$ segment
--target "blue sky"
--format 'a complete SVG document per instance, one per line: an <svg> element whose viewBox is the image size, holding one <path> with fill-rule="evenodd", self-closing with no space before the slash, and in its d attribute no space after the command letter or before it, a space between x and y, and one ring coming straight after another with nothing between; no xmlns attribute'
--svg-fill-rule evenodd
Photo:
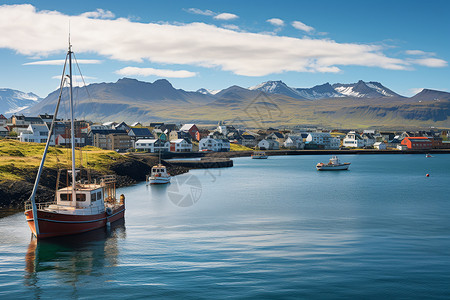
<svg viewBox="0 0 450 300"><path fill-rule="evenodd" d="M205 88L214 90L222 89L234 84L249 87L270 80L281 80L293 87L309 87L327 82L334 83L351 83L359 80L380 82L397 93L410 96L424 87L450 92L450 26L448 20L450 1L247 1L81 1L68 2L58 1L2 1L0 8L0 86L35 93L43 98L58 87L61 67L55 60L63 60L67 46L67 37L70 18L72 45L87 83L114 82L123 76L151 82L166 77L175 87L190 90Z"/></svg>

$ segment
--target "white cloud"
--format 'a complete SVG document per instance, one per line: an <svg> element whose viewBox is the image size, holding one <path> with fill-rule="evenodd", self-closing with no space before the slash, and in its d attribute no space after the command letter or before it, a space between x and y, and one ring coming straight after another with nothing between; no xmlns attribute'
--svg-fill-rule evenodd
<svg viewBox="0 0 450 300"><path fill-rule="evenodd" d="M428 67L445 67L448 65L446 61L441 59L433 58L423 58L421 59L415 59L411 60L410 59L411 63Z"/></svg>
<svg viewBox="0 0 450 300"><path fill-rule="evenodd" d="M239 26L232 24L226 24L221 26L224 28L232 30L237 31L239 31L240 30Z"/></svg>
<svg viewBox="0 0 450 300"><path fill-rule="evenodd" d="M146 68L130 67L126 67L114 72L117 74L127 76L141 76L145 77L154 75L155 76L170 78L183 78L196 77L197 73L184 70L172 70L162 69Z"/></svg>
<svg viewBox="0 0 450 300"><path fill-rule="evenodd" d="M90 84L89 80L95 81L99 78L87 76L83 76L83 77L79 75L72 75L73 80L72 82L72 86L75 87L83 87ZM56 75L51 78L61 80L61 75ZM67 80L65 83L65 86L69 86L69 82ZM55 89L56 90L60 88L58 85Z"/></svg>
<svg viewBox="0 0 450 300"><path fill-rule="evenodd" d="M420 50L408 50L404 52L409 55L428 56L435 56L436 54L432 52L427 52Z"/></svg>
<svg viewBox="0 0 450 300"><path fill-rule="evenodd" d="M284 26L284 21L278 18L272 18L265 21L275 26Z"/></svg>
<svg viewBox="0 0 450 300"><path fill-rule="evenodd" d="M93 80L98 78L94 77L86 76L81 77L80 75L72 75L73 79L74 77L74 82L75 80L78 81L82 81L83 77L86 81L86 79L91 79ZM61 79L61 75L56 75L51 78L53 79Z"/></svg>
<svg viewBox="0 0 450 300"><path fill-rule="evenodd" d="M339 43L329 39L297 38L231 30L204 23L174 24L141 23L122 18L110 20L94 19L83 16L69 16L56 11L38 11L31 5L0 5L0 48L6 48L27 56L45 56L63 53L67 48L67 27L54 24L67 24L70 17L71 25L71 36L74 52L79 53L89 53L120 61L147 62L216 68L246 76L262 76L290 71L297 72L338 72L340 66L354 65L397 70L410 69L412 64L442 65L446 61L419 61L388 57L383 52L383 46L346 43Z"/></svg>
<svg viewBox="0 0 450 300"><path fill-rule="evenodd" d="M230 20L237 19L238 17L237 15L229 13L221 13L219 14L215 16L214 15L214 19L221 20Z"/></svg>
<svg viewBox="0 0 450 300"><path fill-rule="evenodd" d="M65 61L66 60L46 60L42 61L36 61L22 64L25 65L64 65ZM101 60L95 60L81 59L76 61L80 64L100 64L101 62Z"/></svg>
<svg viewBox="0 0 450 300"><path fill-rule="evenodd" d="M310 33L314 31L315 30L314 28L303 23L299 21L293 21L291 24L293 27L299 30L306 31L304 32Z"/></svg>
<svg viewBox="0 0 450 300"><path fill-rule="evenodd" d="M195 8L188 8L190 9L185 9L185 11L190 12L188 13L203 15L208 16L212 16L216 14L210 10L202 10Z"/></svg>
<svg viewBox="0 0 450 300"><path fill-rule="evenodd" d="M79 16L90 18L109 19L115 18L115 16L111 11L100 9L95 10L97 11L87 12L82 14Z"/></svg>

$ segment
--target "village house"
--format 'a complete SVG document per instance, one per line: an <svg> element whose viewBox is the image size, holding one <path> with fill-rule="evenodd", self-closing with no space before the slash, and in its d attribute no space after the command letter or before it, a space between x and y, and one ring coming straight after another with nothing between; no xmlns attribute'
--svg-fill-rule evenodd
<svg viewBox="0 0 450 300"><path fill-rule="evenodd" d="M290 149L304 149L305 145L305 144L303 141L303 137L300 135L289 135L286 139L284 143L284 147Z"/></svg>
<svg viewBox="0 0 450 300"><path fill-rule="evenodd" d="M147 128L143 127L139 128L130 128L128 131L128 136L130 136L132 143L132 148L134 148L135 143L137 140L144 139L152 139L155 137L154 136L151 131Z"/></svg>
<svg viewBox="0 0 450 300"><path fill-rule="evenodd" d="M279 145L278 141L270 139L262 139L258 144L258 148L262 150L279 150Z"/></svg>
<svg viewBox="0 0 450 300"><path fill-rule="evenodd" d="M138 151L143 151L152 153L163 152L168 152L170 149L170 142L166 141L162 141L159 139L140 139L135 142L135 149Z"/></svg>
<svg viewBox="0 0 450 300"><path fill-rule="evenodd" d="M47 125L43 124L31 124L33 125L29 125L26 131L20 133L19 138L20 142L26 142L45 143L47 142L49 131ZM50 141L50 145L55 145L55 142L53 134Z"/></svg>
<svg viewBox="0 0 450 300"><path fill-rule="evenodd" d="M191 140L191 137L189 133L188 132L180 131L171 131L169 134L169 141L172 141L180 139L184 139Z"/></svg>
<svg viewBox="0 0 450 300"><path fill-rule="evenodd" d="M312 144L316 144L319 149L339 149L340 145L340 139L332 136L329 132L309 132L305 140L307 142L311 145Z"/></svg>
<svg viewBox="0 0 450 300"><path fill-rule="evenodd" d="M60 134L56 137L55 141L56 145L63 146L67 146L71 144L71 135L69 134ZM75 141L75 146L83 146L87 143L85 143L85 138L83 137L78 137L76 136L74 137Z"/></svg>
<svg viewBox="0 0 450 300"><path fill-rule="evenodd" d="M349 131L346 136L343 140L343 147L356 148L362 148L365 146L365 142L363 138L357 133L354 131Z"/></svg>
<svg viewBox="0 0 450 300"><path fill-rule="evenodd" d="M115 150L120 152L125 151L132 148L131 138L125 130L105 129L103 130L89 130L88 136L92 142L92 145L99 148L109 150Z"/></svg>
<svg viewBox="0 0 450 300"><path fill-rule="evenodd" d="M180 131L188 132L190 135L192 140L200 141L199 140L200 136L199 135L199 131L198 127L194 124L184 124L180 129Z"/></svg>
<svg viewBox="0 0 450 300"><path fill-rule="evenodd" d="M387 147L386 143L382 142L375 142L373 145L375 149L382 150L386 150L387 148Z"/></svg>
<svg viewBox="0 0 450 300"><path fill-rule="evenodd" d="M224 138L213 138L211 134L199 141L199 151L206 151L225 152L230 151L230 143L228 139Z"/></svg>
<svg viewBox="0 0 450 300"><path fill-rule="evenodd" d="M285 139L284 135L282 133L278 132L273 132L268 135L267 135L265 139L269 140L273 140L277 141L281 146L284 143Z"/></svg>
<svg viewBox="0 0 450 300"><path fill-rule="evenodd" d="M178 139L176 140L170 141L170 151L173 152L191 152L192 150L192 144L189 140L183 139Z"/></svg>
<svg viewBox="0 0 450 300"><path fill-rule="evenodd" d="M364 146L367 147L372 147L376 141L376 140L373 134L371 133L363 133L361 136L364 141Z"/></svg>
<svg viewBox="0 0 450 300"><path fill-rule="evenodd" d="M256 146L257 144L256 138L255 135L252 135L245 132L241 136L241 143L242 145L247 147L251 147L251 148Z"/></svg>
<svg viewBox="0 0 450 300"><path fill-rule="evenodd" d="M0 114L0 126L3 127L7 125L8 121L8 119L2 114Z"/></svg>
<svg viewBox="0 0 450 300"><path fill-rule="evenodd" d="M405 137L401 142L402 145L406 145L409 149L421 150L430 149L432 148L432 142L426 137Z"/></svg>
<svg viewBox="0 0 450 300"><path fill-rule="evenodd" d="M123 120L122 122L114 126L114 129L119 130L123 130L128 131L130 129L130 125L129 127Z"/></svg>
<svg viewBox="0 0 450 300"><path fill-rule="evenodd" d="M9 131L6 127L2 126L0 126L0 137L7 137L9 135Z"/></svg>

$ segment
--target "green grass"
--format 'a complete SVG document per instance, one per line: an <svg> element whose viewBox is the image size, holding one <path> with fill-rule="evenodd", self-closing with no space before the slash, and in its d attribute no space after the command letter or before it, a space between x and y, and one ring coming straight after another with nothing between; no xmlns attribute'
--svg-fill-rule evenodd
<svg viewBox="0 0 450 300"><path fill-rule="evenodd" d="M235 144L231 143L230 146L230 151L250 151L254 150L248 147L242 146L244 145Z"/></svg>
<svg viewBox="0 0 450 300"><path fill-rule="evenodd" d="M26 143L13 140L0 139L0 181L7 180L23 180L28 173L35 172L39 165L46 145L37 143ZM82 166L104 173L108 171L111 164L117 162L123 161L127 159L125 156L119 154L114 151L104 150L90 146L86 146L81 151L76 151L76 165L80 166L82 159ZM71 149L58 147L50 147L47 156L44 166L48 168L61 168L63 169L71 167Z"/></svg>

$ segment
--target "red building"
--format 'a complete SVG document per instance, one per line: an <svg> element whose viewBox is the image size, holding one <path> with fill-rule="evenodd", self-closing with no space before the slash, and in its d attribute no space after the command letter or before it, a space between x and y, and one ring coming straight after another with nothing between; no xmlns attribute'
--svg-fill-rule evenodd
<svg viewBox="0 0 450 300"><path fill-rule="evenodd" d="M426 149L431 149L432 147L432 141L425 137L407 137L403 139L401 143L402 145L406 145L408 148L409 149L419 149L417 150Z"/></svg>
<svg viewBox="0 0 450 300"><path fill-rule="evenodd" d="M189 133L192 139L197 140L198 136L197 137L197 132L199 132L199 130L195 124L184 124L180 129L180 131L187 132Z"/></svg>

